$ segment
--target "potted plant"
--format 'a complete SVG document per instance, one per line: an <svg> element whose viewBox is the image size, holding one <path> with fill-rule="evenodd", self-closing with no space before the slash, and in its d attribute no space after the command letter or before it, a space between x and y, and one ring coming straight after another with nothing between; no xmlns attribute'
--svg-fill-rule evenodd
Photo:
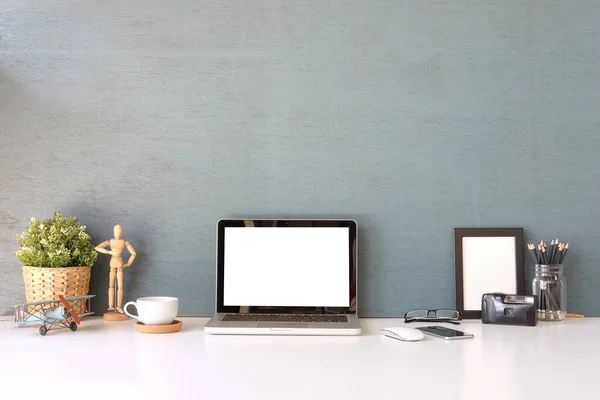
<svg viewBox="0 0 600 400"><path fill-rule="evenodd" d="M65 298L88 295L92 266L97 256L89 236L85 231L86 227L78 222L75 217L65 218L57 211L51 219L39 220L33 217L27 230L16 236L20 249L15 254L24 264L22 268L25 284L27 302L33 302L47 300L55 300L62 294Z"/></svg>

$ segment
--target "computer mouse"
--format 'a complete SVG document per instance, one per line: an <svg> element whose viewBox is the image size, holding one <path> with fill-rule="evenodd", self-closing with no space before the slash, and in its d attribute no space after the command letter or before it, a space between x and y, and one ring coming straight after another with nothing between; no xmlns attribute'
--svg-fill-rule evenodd
<svg viewBox="0 0 600 400"><path fill-rule="evenodd" d="M403 341L418 341L423 339L424 335L421 331L414 328L404 327L392 327L388 328L381 329L381 333L388 337Z"/></svg>

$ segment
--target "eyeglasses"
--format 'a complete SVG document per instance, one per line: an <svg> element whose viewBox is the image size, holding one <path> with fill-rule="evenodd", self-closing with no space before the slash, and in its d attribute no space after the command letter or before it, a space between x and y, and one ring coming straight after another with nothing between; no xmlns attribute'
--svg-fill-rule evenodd
<svg viewBox="0 0 600 400"><path fill-rule="evenodd" d="M455 310L447 309L434 310L436 309L423 309L421 310L415 310L407 312L404 316L405 322L406 323L418 321L427 322L435 321L438 322L448 322L456 325L460 324L461 317L460 312Z"/></svg>

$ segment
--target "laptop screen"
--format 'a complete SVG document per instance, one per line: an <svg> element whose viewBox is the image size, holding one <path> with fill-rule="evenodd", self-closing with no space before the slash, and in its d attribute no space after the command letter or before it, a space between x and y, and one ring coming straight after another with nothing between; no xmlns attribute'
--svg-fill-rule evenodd
<svg viewBox="0 0 600 400"><path fill-rule="evenodd" d="M237 227L226 227L225 231L224 284L224 306L244 305L253 306L284 306L291 307L304 306L349 307L348 289L349 285L348 267L349 263L349 227L295 227L281 228L269 227L252 229Z"/></svg>
<svg viewBox="0 0 600 400"><path fill-rule="evenodd" d="M220 220L218 230L218 270L217 311L222 312L262 312L275 308L284 312L321 309L328 309L332 312L353 312L355 305L356 281L356 222L346 220Z"/></svg>

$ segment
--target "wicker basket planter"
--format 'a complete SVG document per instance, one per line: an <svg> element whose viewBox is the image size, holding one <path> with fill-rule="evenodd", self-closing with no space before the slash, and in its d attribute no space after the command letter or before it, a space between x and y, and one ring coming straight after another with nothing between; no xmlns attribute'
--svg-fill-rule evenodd
<svg viewBox="0 0 600 400"><path fill-rule="evenodd" d="M57 300L61 294L66 298L87 295L89 291L89 287L91 272L91 267L87 266L56 268L43 268L27 266L22 266L25 285L27 303L48 300ZM81 307L74 307L76 312L80 313L84 312L82 303Z"/></svg>

